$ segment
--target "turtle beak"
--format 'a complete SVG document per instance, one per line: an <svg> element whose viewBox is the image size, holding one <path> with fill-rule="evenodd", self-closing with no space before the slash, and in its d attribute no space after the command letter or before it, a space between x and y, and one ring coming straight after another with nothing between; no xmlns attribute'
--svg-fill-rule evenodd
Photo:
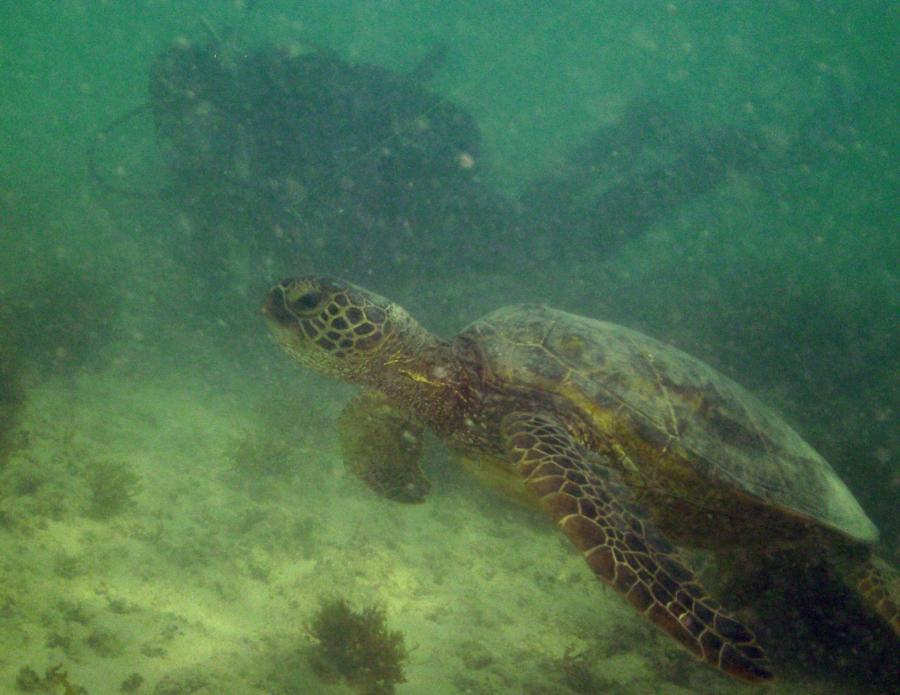
<svg viewBox="0 0 900 695"><path fill-rule="evenodd" d="M281 284L275 286L270 290L265 299L261 308L261 311L268 321L279 325L283 325L287 323L293 318L286 308L284 290Z"/></svg>

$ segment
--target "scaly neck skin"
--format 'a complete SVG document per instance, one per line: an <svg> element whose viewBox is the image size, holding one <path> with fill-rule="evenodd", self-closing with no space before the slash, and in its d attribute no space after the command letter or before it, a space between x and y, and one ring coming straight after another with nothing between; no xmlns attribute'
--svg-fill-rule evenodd
<svg viewBox="0 0 900 695"><path fill-rule="evenodd" d="M463 416L462 405L464 401L465 367L449 343L436 337L417 324L411 322L389 339L379 352L381 359L378 367L368 370L360 381L365 385L385 394L390 401L413 417L440 432L452 430Z"/></svg>

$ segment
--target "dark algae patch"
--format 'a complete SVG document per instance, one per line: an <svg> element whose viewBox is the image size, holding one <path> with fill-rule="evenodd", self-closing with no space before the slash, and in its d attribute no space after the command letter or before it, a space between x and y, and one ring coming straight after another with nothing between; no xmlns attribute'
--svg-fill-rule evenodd
<svg viewBox="0 0 900 695"><path fill-rule="evenodd" d="M15 434L15 428L18 423L20 412L24 404L25 396L17 361L13 358L12 351L0 343L0 470L15 448L16 439Z"/></svg>
<svg viewBox="0 0 900 695"><path fill-rule="evenodd" d="M67 672L63 670L61 665L56 665L47 668L43 677L39 676L31 667L25 667L21 668L16 678L16 691L23 693L35 693L51 695L87 695L88 691L83 687L70 683Z"/></svg>
<svg viewBox="0 0 900 695"><path fill-rule="evenodd" d="M407 658L407 653L402 632L388 629L384 608L376 605L365 606L359 611L355 610L345 598L324 600L310 626L310 632L315 644L310 658L312 667L324 682L334 682L342 678L364 695L390 695L395 692L395 686L406 681L403 665Z"/></svg>
<svg viewBox="0 0 900 695"><path fill-rule="evenodd" d="M140 489L140 477L133 472L128 464L118 461L99 459L87 463L85 471L85 478L88 488L87 515L96 520L108 519L126 510L135 503L133 499Z"/></svg>

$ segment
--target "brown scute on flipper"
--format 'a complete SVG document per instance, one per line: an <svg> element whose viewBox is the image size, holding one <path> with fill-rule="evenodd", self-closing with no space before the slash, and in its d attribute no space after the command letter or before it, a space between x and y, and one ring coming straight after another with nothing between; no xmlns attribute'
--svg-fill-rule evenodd
<svg viewBox="0 0 900 695"><path fill-rule="evenodd" d="M399 502L416 503L424 501L430 491L430 485L420 466L422 433L420 426L416 425L405 415L391 406L381 395L374 392L363 392L350 401L345 407L340 420L340 435L342 456L348 469L380 496Z"/></svg>
<svg viewBox="0 0 900 695"><path fill-rule="evenodd" d="M860 597L866 605L871 610L893 630L894 634L900 636L900 573L879 558L872 555L867 561L854 567L847 579L848 585L855 587Z"/></svg>
<svg viewBox="0 0 900 695"><path fill-rule="evenodd" d="M726 614L716 601L709 597L674 549L651 524L648 517L636 506L628 489L618 481L614 470L590 463L591 453L582 449L554 418L540 414L516 413L503 419L502 432L506 450L528 488L541 499L543 505L579 550L594 573L621 594L639 611L698 657L731 675L752 682L768 681L772 678L765 656L751 631Z"/></svg>

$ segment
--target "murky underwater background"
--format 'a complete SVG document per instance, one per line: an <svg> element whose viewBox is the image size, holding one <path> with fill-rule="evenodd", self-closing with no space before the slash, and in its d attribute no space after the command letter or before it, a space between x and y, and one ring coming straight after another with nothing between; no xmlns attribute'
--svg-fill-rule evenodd
<svg viewBox="0 0 900 695"><path fill-rule="evenodd" d="M0 693L359 693L313 668L310 624L323 599L345 596L354 606L380 605L410 651L398 693L753 693L696 662L596 580L550 524L468 479L434 440L424 463L435 490L426 504L405 506L379 499L344 470L338 451L337 420L354 389L296 368L269 340L258 308L268 287L280 277L312 272L336 274L394 299L436 332L449 337L479 316L510 302L537 302L634 327L692 353L744 384L783 414L831 462L882 532L881 556L899 564L898 340L898 9L894 3L370 2L46 2L0 4L0 662ZM898 677L897 647L869 628L833 618L842 608L813 579L782 588L780 602L746 613L773 656L779 693L890 692Z"/></svg>

